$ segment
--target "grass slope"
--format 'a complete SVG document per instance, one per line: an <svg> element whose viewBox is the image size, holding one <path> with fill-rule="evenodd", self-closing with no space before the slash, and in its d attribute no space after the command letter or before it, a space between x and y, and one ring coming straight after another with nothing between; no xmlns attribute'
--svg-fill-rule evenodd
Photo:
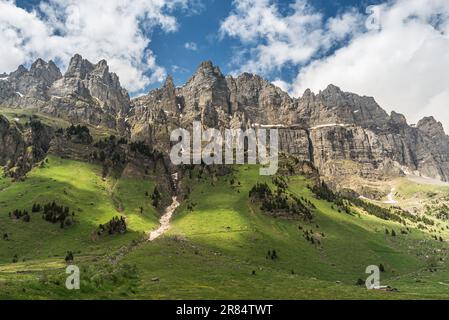
<svg viewBox="0 0 449 320"><path fill-rule="evenodd" d="M138 242L144 231L150 231L157 226L157 215L144 191L151 192L154 187L153 181L129 179L102 181L99 169L92 165L51 157L47 166L33 170L26 181L8 185L8 181L0 181L6 188L0 191L0 231L11 233L11 241L0 241L0 298L44 298L83 299L88 298L165 299L335 299L339 298L354 299L449 298L445 277L447 278L447 244L432 240L430 235L414 229L407 235L400 234L401 225L373 217L359 210L359 214L350 215L334 210L331 203L316 199L307 187L308 181L302 177L290 178L289 191L312 201L317 208L313 222L307 224L301 220L274 218L260 211L259 206L248 199L248 192L257 181L271 183L271 178L259 176L258 168L253 166L238 166L233 178L241 184L230 185L230 177L220 177L217 181L193 179L185 183L193 189L191 195L178 209L169 232L154 242ZM8 219L7 212L16 207L30 207L33 202L54 200L82 210L77 213L78 224L65 231L34 216L29 224ZM354 285L358 278L366 279L365 268L369 265L385 265L386 272L381 274L381 282L398 288L400 293L374 292ZM119 214L127 215L130 232L123 236L106 237L94 241L91 235L96 226ZM65 276L63 259L67 250L75 251L75 263L81 267L81 290L75 292L64 289ZM312 230L315 236L321 239L321 245L312 244L302 236L305 229ZM275 260L265 258L268 250L276 250L279 258ZM386 235L385 228L396 230L397 236ZM20 262L11 264L13 254L18 254ZM192 211L188 209L188 204L194 204ZM430 266L437 272L427 271Z"/></svg>

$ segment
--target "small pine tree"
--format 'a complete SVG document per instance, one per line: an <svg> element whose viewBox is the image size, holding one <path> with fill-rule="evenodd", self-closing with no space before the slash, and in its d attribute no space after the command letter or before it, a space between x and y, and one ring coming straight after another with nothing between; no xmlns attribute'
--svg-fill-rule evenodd
<svg viewBox="0 0 449 320"><path fill-rule="evenodd" d="M380 273L381 272L385 272L385 269L382 263L381 265L380 263L379 268Z"/></svg>
<svg viewBox="0 0 449 320"><path fill-rule="evenodd" d="M68 251L65 258L66 263L68 263L74 261L74 256L72 252L73 251Z"/></svg>

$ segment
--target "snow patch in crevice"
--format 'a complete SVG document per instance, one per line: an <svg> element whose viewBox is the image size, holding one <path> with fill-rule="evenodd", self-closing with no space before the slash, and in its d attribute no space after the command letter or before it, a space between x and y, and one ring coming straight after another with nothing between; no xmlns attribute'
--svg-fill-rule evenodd
<svg viewBox="0 0 449 320"><path fill-rule="evenodd" d="M321 129L319 128L334 127L350 127L354 126L352 124L334 123L329 123L331 124L326 124L318 125L311 127L310 130Z"/></svg>

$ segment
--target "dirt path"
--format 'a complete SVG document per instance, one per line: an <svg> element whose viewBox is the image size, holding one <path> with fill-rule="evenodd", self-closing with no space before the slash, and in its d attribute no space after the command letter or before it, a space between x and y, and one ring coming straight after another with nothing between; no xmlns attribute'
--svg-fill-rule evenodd
<svg viewBox="0 0 449 320"><path fill-rule="evenodd" d="M180 205L178 201L176 196L172 198L172 204L168 207L167 207L163 216L161 217L160 222L160 227L156 230L150 233L149 237L149 241L152 241L156 239L166 232L170 227L170 221L172 216L174 212L179 206Z"/></svg>

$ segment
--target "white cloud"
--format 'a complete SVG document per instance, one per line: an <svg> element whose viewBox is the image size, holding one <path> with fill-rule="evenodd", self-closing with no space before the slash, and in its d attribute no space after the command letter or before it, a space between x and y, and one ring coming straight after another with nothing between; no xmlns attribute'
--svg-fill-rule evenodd
<svg viewBox="0 0 449 320"><path fill-rule="evenodd" d="M272 85L273 84L281 89L286 92L292 91L291 90L292 85L285 81L284 81L281 79L277 79L273 81L272 80Z"/></svg>
<svg viewBox="0 0 449 320"><path fill-rule="evenodd" d="M246 62L241 69L270 76L278 69L292 65L301 68L298 76L290 85L278 79L273 82L279 86L288 89L298 97L307 87L316 92L332 83L345 90L367 95L374 96L381 106L390 111L394 110L404 113L411 123L416 123L422 116L433 115L444 123L445 129L449 131L449 2L445 0L391 0L379 7L381 30L367 30L364 23L368 16L352 9L342 12L337 16L326 19L309 5L306 0L297 0L287 14L282 14L277 4L270 0L234 0L234 11L222 22L221 34L237 38L242 42L244 54L239 54L237 62ZM341 49L329 56L329 49L334 46Z"/></svg>
<svg viewBox="0 0 449 320"><path fill-rule="evenodd" d="M0 0L0 71L12 71L20 64L29 63L38 57L57 60L65 67L73 53L79 53L93 62L103 59L108 60L112 70L118 74L123 85L131 91L140 90L150 83L163 80L165 73L165 69L157 65L156 58L153 52L149 49L151 32L154 28L159 27L166 32L172 32L177 30L178 26L176 19L171 13L177 8L189 9L190 0L135 0L126 2L121 0L95 1L85 0L49 0L41 2L39 6L30 12L18 7L13 0Z"/></svg>
<svg viewBox="0 0 449 320"><path fill-rule="evenodd" d="M197 51L198 49L198 47L196 43L194 42L188 42L184 44L185 49L193 51Z"/></svg>
<svg viewBox="0 0 449 320"><path fill-rule="evenodd" d="M337 42L356 32L361 24L361 16L355 13L339 16L329 21L328 26L323 25L323 15L312 8L306 0L297 0L289 6L289 14L283 15L277 2L270 0L234 0L234 9L231 13L222 23L220 29L221 35L238 38L246 48L238 62L245 61L239 70L261 73L268 73L288 63L301 64L308 62L318 52L327 50ZM245 56L245 52L249 56L248 60Z"/></svg>

